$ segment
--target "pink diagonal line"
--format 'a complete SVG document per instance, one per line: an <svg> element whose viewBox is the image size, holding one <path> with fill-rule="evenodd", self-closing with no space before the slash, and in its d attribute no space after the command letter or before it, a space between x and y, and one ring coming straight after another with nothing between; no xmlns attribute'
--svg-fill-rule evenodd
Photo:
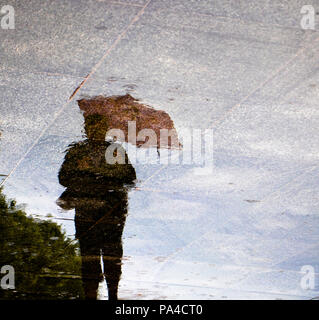
<svg viewBox="0 0 319 320"><path fill-rule="evenodd" d="M91 71L80 84L69 98L67 102L60 108L51 121L48 126L43 129L38 137L28 149L5 178L0 183L0 187L8 180L10 176L14 173L21 163L31 151L43 136L45 133L53 124L58 117L72 100L78 91L84 86L86 82L96 71L102 63L121 40L125 36L128 31L139 19L144 13L145 10L152 0L149 0L142 8L134 17L130 23L124 30L116 39L108 49L100 60L96 64Z"/></svg>
<svg viewBox="0 0 319 320"><path fill-rule="evenodd" d="M70 96L69 100L72 100L73 98L76 94L87 81L96 71L110 53L127 33L134 23L136 23L142 15L143 15L146 8L152 0L149 0L142 8L132 20L128 26L126 28L117 38L105 53L101 59L96 64L91 71L80 84L75 90L71 96Z"/></svg>
<svg viewBox="0 0 319 320"><path fill-rule="evenodd" d="M219 118L213 126L215 128L223 122L228 116L232 112L239 107L247 100L268 83L270 82L283 71L287 69L304 51L310 47L316 42L319 40L319 37L312 41L308 41L312 44L311 45L303 47L297 51L297 53L290 58L286 63L282 65L271 75L267 78L258 86L249 93L237 103L228 110L223 116Z"/></svg>
<svg viewBox="0 0 319 320"><path fill-rule="evenodd" d="M306 46L302 48L298 50L298 51L294 56L289 59L287 63L281 66L269 77L251 92L248 94L241 100L236 104L217 121L217 125L221 123L228 115L236 109L241 106L241 104L251 97L254 94L272 80L284 70L288 68L293 62L295 60L307 49L310 47L310 46ZM202 239L208 234L211 232L209 230L202 235L198 238L195 239L184 246L180 248L179 248L168 256L165 260L163 264L164 265L166 265L173 257L186 248L192 245ZM311 42L311 46L315 43L319 40L319 38L316 38L315 40ZM152 177L151 175L152 178L163 169L165 168L163 167L157 171ZM160 269L163 267L161 265ZM275 193L279 191L277 189L277 191ZM289 184L290 182L286 183Z"/></svg>
<svg viewBox="0 0 319 320"><path fill-rule="evenodd" d="M283 71L287 69L305 50L309 48L309 46L305 46L298 50L296 54L291 57L288 61L288 62L282 65L271 75L268 78L255 88L248 94L237 103L228 110L223 116L219 118L213 126L214 130L219 125L226 119L228 115L238 108L247 100L268 83L270 82ZM146 179L144 183L148 182L150 180L158 175L161 171L167 167L167 165L163 165L162 167L148 178ZM313 41L309 41L312 45L319 40L319 37Z"/></svg>

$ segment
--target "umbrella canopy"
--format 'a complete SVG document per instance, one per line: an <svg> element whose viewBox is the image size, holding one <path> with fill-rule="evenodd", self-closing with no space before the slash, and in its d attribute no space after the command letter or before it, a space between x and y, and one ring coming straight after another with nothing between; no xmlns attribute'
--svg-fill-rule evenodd
<svg viewBox="0 0 319 320"><path fill-rule="evenodd" d="M179 143L177 134L172 120L168 114L161 110L157 110L149 106L139 103L137 99L128 94L121 96L114 96L108 97L98 96L91 99L84 99L78 100L78 104L81 110L84 111L84 118L97 114L105 116L107 122L108 130L117 129L121 130L123 133L123 138L117 140L123 140L136 145L139 147L146 147L155 146L158 148L180 148L181 144ZM134 121L134 125L136 126L136 140L129 136L129 121ZM151 138L153 143L144 143L149 141ZM154 133L157 139L154 141Z"/></svg>

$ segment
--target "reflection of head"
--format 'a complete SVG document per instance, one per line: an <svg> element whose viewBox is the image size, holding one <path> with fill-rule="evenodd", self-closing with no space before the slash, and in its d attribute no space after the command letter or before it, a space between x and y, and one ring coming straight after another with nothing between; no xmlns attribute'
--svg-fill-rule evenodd
<svg viewBox="0 0 319 320"><path fill-rule="evenodd" d="M104 141L105 139L106 132L108 131L108 124L106 116L104 116L100 114L92 114L85 117L85 122L84 126L86 135L89 140L96 141Z"/></svg>

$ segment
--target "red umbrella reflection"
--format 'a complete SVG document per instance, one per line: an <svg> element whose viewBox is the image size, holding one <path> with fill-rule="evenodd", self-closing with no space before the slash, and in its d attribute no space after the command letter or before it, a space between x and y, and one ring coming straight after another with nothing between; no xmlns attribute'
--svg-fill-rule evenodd
<svg viewBox="0 0 319 320"><path fill-rule="evenodd" d="M121 140L137 145L139 147L148 147L155 146L158 148L180 148L181 146L172 120L168 114L161 110L156 110L149 106L139 103L138 100L127 94L123 96L114 96L108 97L98 96L91 99L82 99L78 101L79 106L82 111L84 111L84 118L87 118L89 115L98 114L106 116L109 130L114 129L118 129L123 132L123 136ZM130 135L128 128L131 121L135 121L137 137Z"/></svg>

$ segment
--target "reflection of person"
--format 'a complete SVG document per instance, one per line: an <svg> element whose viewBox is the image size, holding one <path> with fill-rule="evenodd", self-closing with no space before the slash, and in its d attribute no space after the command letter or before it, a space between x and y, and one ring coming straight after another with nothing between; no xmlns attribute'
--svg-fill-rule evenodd
<svg viewBox="0 0 319 320"><path fill-rule="evenodd" d="M85 116L85 126L87 140L72 144L68 150L59 173L59 182L67 188L58 200L58 204L64 209L69 210L75 208L75 218L76 236L79 240L82 259L82 276L85 294L87 299L96 299L98 286L104 274L108 288L109 300L117 299L118 286L121 274L121 261L123 253L122 244L122 234L127 212L127 191L136 178L135 170L129 162L125 151L118 146L116 150L125 156L125 164L108 164L105 158L106 149L114 144L105 141L105 136L108 129L106 116L96 114ZM101 256L103 261L103 274L101 270Z"/></svg>

